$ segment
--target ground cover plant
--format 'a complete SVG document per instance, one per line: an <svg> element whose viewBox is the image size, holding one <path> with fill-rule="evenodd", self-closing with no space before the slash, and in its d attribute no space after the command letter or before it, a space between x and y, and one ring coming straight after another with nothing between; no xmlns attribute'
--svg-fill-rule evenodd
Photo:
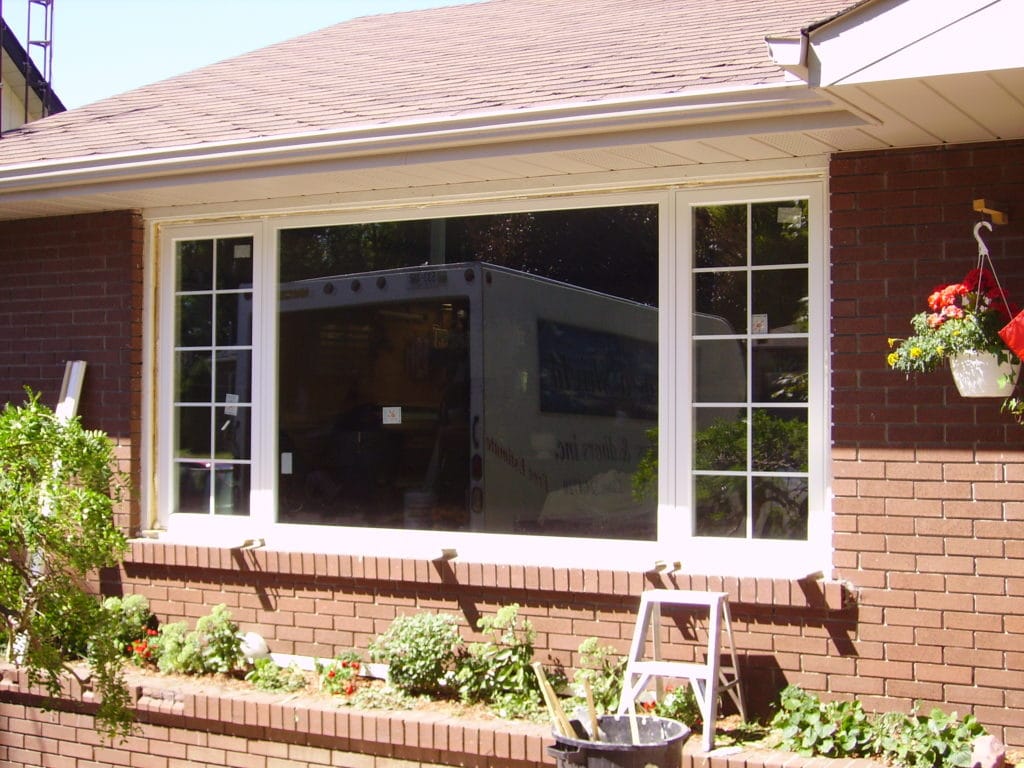
<svg viewBox="0 0 1024 768"><path fill-rule="evenodd" d="M908 714L893 712L875 716L866 713L859 701L823 702L814 695L791 685L782 691L778 710L771 723L775 743L781 748L805 755L818 755L828 757L870 757L908 768L966 768L972 764L972 746L975 739L985 734L985 730L973 716L967 715L962 719L934 708L926 717L914 710Z"/></svg>

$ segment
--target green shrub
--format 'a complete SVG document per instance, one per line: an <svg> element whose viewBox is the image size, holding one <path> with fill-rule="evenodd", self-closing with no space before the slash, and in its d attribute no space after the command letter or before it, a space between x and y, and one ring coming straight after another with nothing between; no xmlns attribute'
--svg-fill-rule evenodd
<svg viewBox="0 0 1024 768"><path fill-rule="evenodd" d="M239 627L231 618L230 611L222 604L214 607L210 614L198 619L194 633L195 643L199 649L203 673L231 674L240 669L244 662L239 636Z"/></svg>
<svg viewBox="0 0 1024 768"><path fill-rule="evenodd" d="M173 622L160 625L158 633L149 644L151 651L151 658L161 673L168 674L200 674L202 670L199 649L191 639L186 622Z"/></svg>
<svg viewBox="0 0 1024 768"><path fill-rule="evenodd" d="M233 621L225 605L221 604L214 607L209 615L199 618L195 630L189 632L184 621L162 625L157 636L150 640L149 645L157 667L161 672L183 674L233 674L241 669L244 661L238 634L238 625Z"/></svg>
<svg viewBox="0 0 1024 768"><path fill-rule="evenodd" d="M479 629L494 638L490 641L469 644L459 660L455 679L461 699L466 702L480 702L488 704L499 716L506 718L534 718L541 709L542 702L538 681L532 667L535 633L530 621L518 619L519 604L501 607L494 617L482 617L478 623Z"/></svg>
<svg viewBox="0 0 1024 768"><path fill-rule="evenodd" d="M155 623L148 601L144 596L135 594L122 597L107 597L103 603L103 609L109 613L113 622L118 629L114 639L127 650L134 642L146 639L148 631Z"/></svg>
<svg viewBox="0 0 1024 768"><path fill-rule="evenodd" d="M41 686L51 696L60 696L67 673L74 674L98 694L97 727L106 736L127 735L131 729L130 695L123 676L125 646L114 641L116 631L108 614L88 585L98 569L117 565L127 549L126 537L114 522L113 511L126 486L124 477L118 470L112 442L103 432L84 429L78 417L63 419L39 401L39 395L26 389L27 400L21 407L7 403L0 412L0 608L0 657L25 671L31 684ZM79 674L65 662L77 656L87 657L89 672Z"/></svg>
<svg viewBox="0 0 1024 768"><path fill-rule="evenodd" d="M349 701L352 706L364 709L409 710L414 709L425 697L416 697L408 694L389 683L378 685L359 686Z"/></svg>
<svg viewBox="0 0 1024 768"><path fill-rule="evenodd" d="M369 649L372 661L387 663L388 667L388 681L407 694L443 695L447 691L449 678L454 668L457 649L461 642L455 617L445 614L419 613L412 615L398 616L383 634L373 641Z"/></svg>

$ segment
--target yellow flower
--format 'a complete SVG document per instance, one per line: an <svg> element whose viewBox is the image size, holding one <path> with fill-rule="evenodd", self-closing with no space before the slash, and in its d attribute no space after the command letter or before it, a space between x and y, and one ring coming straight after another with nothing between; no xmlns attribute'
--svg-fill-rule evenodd
<svg viewBox="0 0 1024 768"><path fill-rule="evenodd" d="M897 339L893 338L889 337L891 338L888 338L888 345L891 349L897 341Z"/></svg>
<svg viewBox="0 0 1024 768"><path fill-rule="evenodd" d="M890 353L887 357L887 361L890 367L895 367L898 359L898 355L894 352L895 353Z"/></svg>
<svg viewBox="0 0 1024 768"><path fill-rule="evenodd" d="M911 348L909 353L910 357L915 359L919 357L923 354L923 350L919 347L915 347L917 346Z"/></svg>

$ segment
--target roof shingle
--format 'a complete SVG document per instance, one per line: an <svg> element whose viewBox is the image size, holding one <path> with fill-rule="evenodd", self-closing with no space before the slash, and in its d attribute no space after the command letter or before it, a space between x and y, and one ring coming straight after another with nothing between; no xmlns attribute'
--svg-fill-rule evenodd
<svg viewBox="0 0 1024 768"><path fill-rule="evenodd" d="M494 0L466 5L359 18L227 60L30 124L0 140L0 166L277 136L363 128L548 107L780 83L784 74L769 58L763 38L769 33L794 33L853 4L851 0L565 0Z"/></svg>

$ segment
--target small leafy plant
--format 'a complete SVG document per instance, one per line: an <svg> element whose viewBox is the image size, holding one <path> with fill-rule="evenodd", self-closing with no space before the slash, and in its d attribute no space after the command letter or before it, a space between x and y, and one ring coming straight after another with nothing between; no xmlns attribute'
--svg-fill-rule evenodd
<svg viewBox="0 0 1024 768"><path fill-rule="evenodd" d="M493 617L482 617L477 624L481 631L492 636L492 640L469 644L460 658L455 678L460 698L466 702L480 702L488 704L499 716L507 718L533 718L541 708L541 698L538 681L531 665L533 660L535 633L531 623L518 617L519 604L501 607Z"/></svg>
<svg viewBox="0 0 1024 768"><path fill-rule="evenodd" d="M122 597L108 597L103 602L103 608L110 616L113 625L117 628L114 638L121 646L127 648L137 641L142 641L155 635L155 620L151 612L148 600L142 595L133 594Z"/></svg>
<svg viewBox="0 0 1024 768"><path fill-rule="evenodd" d="M258 658L253 661L253 667L245 676L245 680L261 690L291 692L302 690L307 684L306 676L298 666L293 664L286 667L282 667L270 658Z"/></svg>
<svg viewBox="0 0 1024 768"><path fill-rule="evenodd" d="M454 669L457 649L461 643L455 617L447 614L420 613L396 617L387 630L372 643L369 649L371 660L388 664L388 681L409 695L423 694L442 696L447 692L449 678Z"/></svg>
<svg viewBox="0 0 1024 768"><path fill-rule="evenodd" d="M357 652L343 652L327 663L316 662L315 668L317 673L319 687L323 692L333 695L353 696L357 692L361 663Z"/></svg>
<svg viewBox="0 0 1024 768"><path fill-rule="evenodd" d="M626 659L615 647L608 645L601 645L597 637L591 637L584 640L578 648L579 658L579 665L574 676L574 699L572 703L577 705L585 703L585 685L589 683L597 714L609 714L616 711L620 699L626 664Z"/></svg>
<svg viewBox="0 0 1024 768"><path fill-rule="evenodd" d="M159 634L157 630L146 628L144 637L132 641L126 646L130 661L137 667L145 667L150 665L154 660L154 655L156 651L155 639Z"/></svg>
<svg viewBox="0 0 1024 768"><path fill-rule="evenodd" d="M985 730L972 715L966 715L962 721L958 719L956 713L948 714L938 709L933 709L928 717L918 715L916 708L909 714L891 713L881 716L876 724L876 751L894 763L909 768L966 768L972 764L972 744L977 737L985 734Z"/></svg>
<svg viewBox="0 0 1024 768"><path fill-rule="evenodd" d="M781 747L806 755L820 755L830 757L843 757L867 754L873 741L873 733L870 722L859 701L822 703L817 697L794 686L788 686L780 693L780 708L772 720L772 726L778 730Z"/></svg>

